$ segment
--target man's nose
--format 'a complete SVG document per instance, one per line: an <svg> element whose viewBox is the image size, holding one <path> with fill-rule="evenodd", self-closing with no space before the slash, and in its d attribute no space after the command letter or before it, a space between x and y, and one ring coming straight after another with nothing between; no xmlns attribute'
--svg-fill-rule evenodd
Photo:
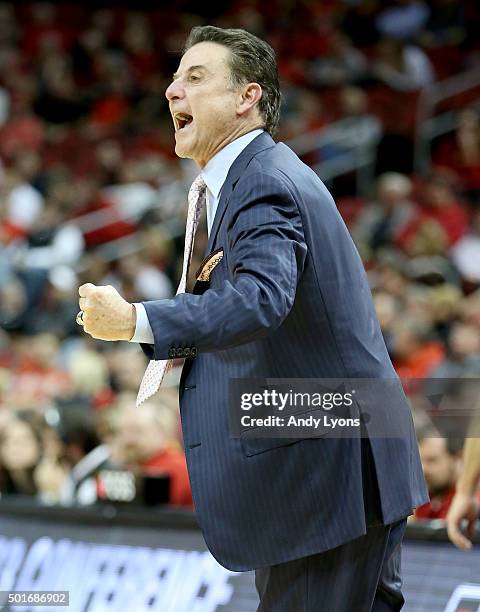
<svg viewBox="0 0 480 612"><path fill-rule="evenodd" d="M178 79L172 82L166 90L165 94L168 101L170 102L177 99L182 99L184 96L184 90L181 84Z"/></svg>

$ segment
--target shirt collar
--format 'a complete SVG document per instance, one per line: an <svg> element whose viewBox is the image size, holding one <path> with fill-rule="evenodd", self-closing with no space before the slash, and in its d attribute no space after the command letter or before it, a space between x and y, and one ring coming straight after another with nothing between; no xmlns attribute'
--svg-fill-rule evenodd
<svg viewBox="0 0 480 612"><path fill-rule="evenodd" d="M265 130L261 129L254 129L231 142L221 149L206 165L201 173L208 189L214 198L218 200L220 192L225 181L231 166L235 160L246 147L253 140Z"/></svg>

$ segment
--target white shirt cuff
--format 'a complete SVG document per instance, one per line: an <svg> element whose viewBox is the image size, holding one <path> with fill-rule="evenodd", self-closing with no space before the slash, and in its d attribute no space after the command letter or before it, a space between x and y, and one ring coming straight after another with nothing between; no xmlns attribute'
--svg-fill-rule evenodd
<svg viewBox="0 0 480 612"><path fill-rule="evenodd" d="M154 344L154 338L153 334L144 305L141 303L133 303L136 310L136 325L135 332L133 336L130 341L131 342L150 344Z"/></svg>

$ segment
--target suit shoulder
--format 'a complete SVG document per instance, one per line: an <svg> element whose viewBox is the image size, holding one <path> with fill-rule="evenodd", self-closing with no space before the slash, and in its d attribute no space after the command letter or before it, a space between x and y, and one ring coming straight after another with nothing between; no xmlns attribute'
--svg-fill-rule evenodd
<svg viewBox="0 0 480 612"><path fill-rule="evenodd" d="M258 186L259 188L266 187L270 189L274 186L281 191L287 191L291 193L293 184L284 168L284 159L281 155L281 151L277 151L279 144L261 152L254 156L242 174L239 180L243 185Z"/></svg>
<svg viewBox="0 0 480 612"><path fill-rule="evenodd" d="M263 175L272 179L282 185L291 192L295 192L295 186L307 179L321 182L317 175L303 162L300 159L292 149L280 141L273 146L260 152L254 156L246 170L246 175L254 174Z"/></svg>
<svg viewBox="0 0 480 612"><path fill-rule="evenodd" d="M312 201L316 207L320 201L329 207L336 207L331 194L317 174L298 157L295 152L285 144L280 142L260 152L254 156L241 176L242 188L253 189L260 192L266 189L287 197L298 205L302 201Z"/></svg>

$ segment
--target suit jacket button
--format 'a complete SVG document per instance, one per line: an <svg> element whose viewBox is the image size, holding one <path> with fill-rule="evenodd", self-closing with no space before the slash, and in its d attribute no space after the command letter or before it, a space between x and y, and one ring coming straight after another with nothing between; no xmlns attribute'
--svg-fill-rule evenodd
<svg viewBox="0 0 480 612"><path fill-rule="evenodd" d="M168 354L169 359L173 359L177 357L177 350L174 348L170 348Z"/></svg>

